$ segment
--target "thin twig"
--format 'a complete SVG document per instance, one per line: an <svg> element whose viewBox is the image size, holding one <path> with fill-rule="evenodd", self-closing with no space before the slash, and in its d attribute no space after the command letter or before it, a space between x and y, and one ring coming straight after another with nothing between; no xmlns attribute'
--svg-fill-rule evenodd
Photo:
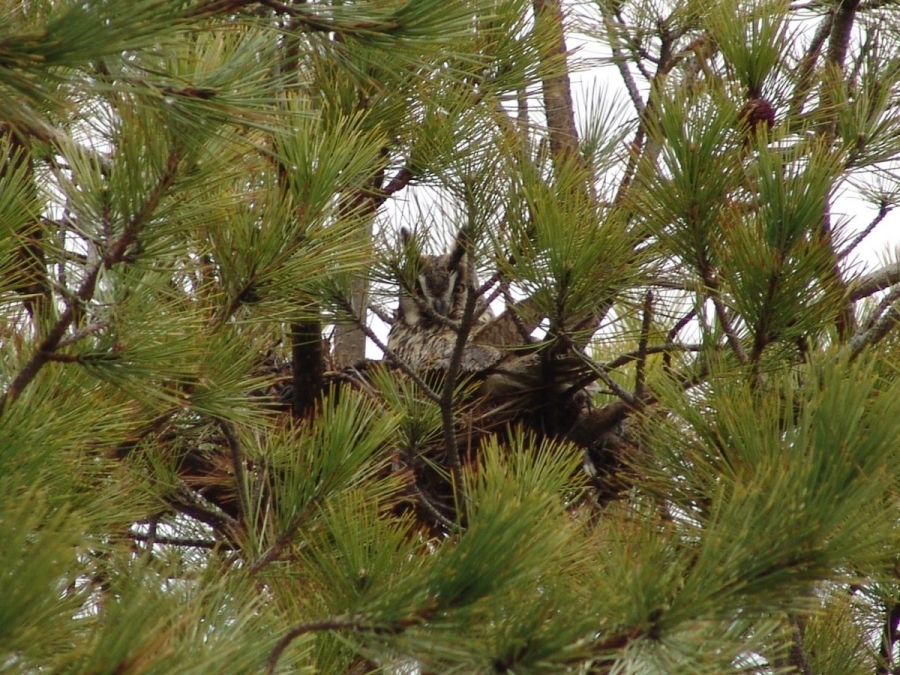
<svg viewBox="0 0 900 675"><path fill-rule="evenodd" d="M715 279L711 270L704 271L704 282L707 288L709 297L713 302L715 313L722 327L729 345L740 363L745 365L749 363L749 359L731 323L721 299L718 284Z"/></svg>
<svg viewBox="0 0 900 675"><path fill-rule="evenodd" d="M744 350L739 338L728 317L723 304L717 293L713 293L711 297L717 317L725 333L727 341L741 364L748 364L749 358Z"/></svg>
<svg viewBox="0 0 900 675"><path fill-rule="evenodd" d="M517 304L510 294L508 289L503 289L503 296L506 303L506 309L504 314L508 313L514 325L526 344L533 342L531 332L525 324L521 317L516 310Z"/></svg>
<svg viewBox="0 0 900 675"><path fill-rule="evenodd" d="M666 338L666 345L674 345L677 337L681 330L685 327L696 317L697 309L692 309L687 314L680 318L672 328L668 332ZM667 372L671 372L671 352L665 352L663 360L663 364L664 368Z"/></svg>
<svg viewBox="0 0 900 675"><path fill-rule="evenodd" d="M815 71L815 66L821 54L824 43L831 31L834 13L829 12L819 25L807 49L806 53L797 66L798 75L796 79L797 83L789 105L787 119L793 119L798 115L805 103L811 89L813 75Z"/></svg>
<svg viewBox="0 0 900 675"><path fill-rule="evenodd" d="M475 286L473 258L470 251L466 263L469 267L467 286L468 291L455 344L445 375L442 394L439 402L441 413L444 443L450 465L453 486L462 496L461 503L465 502L463 491L461 458L455 431L455 422L453 414L453 407L457 376L469 335L474 324L476 303L479 297ZM470 248L467 238L466 247Z"/></svg>
<svg viewBox="0 0 900 675"><path fill-rule="evenodd" d="M882 221L894 207L883 201L876 216L842 251L838 253L838 260L841 260L848 256Z"/></svg>
<svg viewBox="0 0 900 675"><path fill-rule="evenodd" d="M697 309L691 309L685 316L681 317L671 329L667 332L666 344L673 344L679 332L691 322L695 317L697 313Z"/></svg>
<svg viewBox="0 0 900 675"><path fill-rule="evenodd" d="M394 318L388 315L382 308L377 305L370 303L368 306L369 311L373 313L376 316L383 322L389 325L393 325L394 321Z"/></svg>
<svg viewBox="0 0 900 675"><path fill-rule="evenodd" d="M882 314L888 310L900 297L900 288L894 289L883 298L873 312L869 319L863 327L864 330L866 330L874 326L874 325Z"/></svg>
<svg viewBox="0 0 900 675"><path fill-rule="evenodd" d="M248 574L255 575L266 566L277 559L285 548L293 541L296 531L302 522L319 502L319 498L314 496L301 511L295 514L273 544L265 551L252 561L247 570Z"/></svg>
<svg viewBox="0 0 900 675"><path fill-rule="evenodd" d="M151 555L154 544L158 543L158 527L160 516L158 513L152 515L149 521L147 538L146 539L146 554ZM131 537L137 540L139 538Z"/></svg>
<svg viewBox="0 0 900 675"><path fill-rule="evenodd" d="M476 289L476 296L484 296L491 288L502 280L502 273L498 271L493 274L489 279ZM488 300L488 304L493 300Z"/></svg>
<svg viewBox="0 0 900 675"><path fill-rule="evenodd" d="M248 486L246 482L242 452L240 442L231 423L224 420L220 420L219 425L229 447L234 468L234 474L239 507L241 515L246 519L249 517L250 513L248 505L248 499L246 491Z"/></svg>
<svg viewBox="0 0 900 675"><path fill-rule="evenodd" d="M385 356L416 383L427 397L433 401L439 403L442 397L420 377L410 365L395 355L365 323L352 311L352 307L346 302L344 298L336 298L344 310L351 318L358 328L361 331L380 349Z"/></svg>
<svg viewBox="0 0 900 675"><path fill-rule="evenodd" d="M623 82L631 100L639 117L644 116L646 106L635 82L632 74L628 68L628 63L619 46L619 36L609 16L604 11L603 16L610 39L610 44L613 55L613 61L618 69Z"/></svg>
<svg viewBox="0 0 900 675"><path fill-rule="evenodd" d="M597 376L601 380L608 386L610 390L624 402L631 406L637 406L640 400L625 389L611 378L604 366L596 362L578 349L574 349L573 353L585 363Z"/></svg>
<svg viewBox="0 0 900 675"><path fill-rule="evenodd" d="M105 329L109 325L105 322L96 322L88 325L76 330L71 334L61 339L58 345L58 348L62 348L73 344L88 336Z"/></svg>
<svg viewBox="0 0 900 675"><path fill-rule="evenodd" d="M241 530L240 524L232 517L188 487L183 482L179 482L174 495L167 497L165 502L178 511L208 525L214 529L220 532L232 541L238 541L238 534Z"/></svg>
<svg viewBox="0 0 900 675"><path fill-rule="evenodd" d="M666 343L659 345L646 346L643 352L645 356L662 353L664 354L674 352L699 352L703 345L695 344L687 344L681 345L673 343ZM602 365L607 371L616 369L631 362L639 359L642 353L640 350L625 353Z"/></svg>
<svg viewBox="0 0 900 675"><path fill-rule="evenodd" d="M374 198L374 203L376 207L381 205L388 198L408 185L414 175L409 167L405 165L398 170L398 171L385 187L381 189Z"/></svg>
<svg viewBox="0 0 900 675"><path fill-rule="evenodd" d="M196 538L184 538L163 536L156 534L143 534L129 531L128 536L134 540L147 542L151 546L155 544L163 545L210 549L222 548L229 549L234 549L230 543L212 540Z"/></svg>
<svg viewBox="0 0 900 675"><path fill-rule="evenodd" d="M639 41L631 36L628 31L628 25L622 13L621 4L613 8L614 14L618 22L622 29L622 34L617 36L624 40L628 47L632 55L635 65L647 81L651 80L652 76L643 64L641 60L646 60L658 66L660 59L652 55L645 49L641 46Z"/></svg>
<svg viewBox="0 0 900 675"><path fill-rule="evenodd" d="M420 503L431 516L433 517L451 533L460 531L462 528L460 524L453 521L443 515L429 497L414 480L412 484L413 489Z"/></svg>
<svg viewBox="0 0 900 675"><path fill-rule="evenodd" d="M362 632L398 632L402 630L402 626L391 627L377 626L365 623L360 618L342 617L332 617L325 619L308 622L297 625L280 638L270 654L265 673L269 675L273 674L281 656L285 650L294 640L303 635L312 632L350 629Z"/></svg>
<svg viewBox="0 0 900 675"><path fill-rule="evenodd" d="M646 294L643 309L642 323L639 341L636 367L635 374L635 385L634 396L639 399L643 396L645 380L645 372L647 357L647 350L652 319L653 299L653 293L649 289Z"/></svg>
<svg viewBox="0 0 900 675"><path fill-rule="evenodd" d="M673 352L698 352L702 349L702 345L696 344L680 345L673 343L666 343L661 345L647 346L645 354L650 355L662 353L667 357ZM606 363L600 365L607 371L616 369L638 359L640 355L638 351L634 351L625 353ZM566 393L580 391L597 380L599 376L593 368L591 373L574 382Z"/></svg>

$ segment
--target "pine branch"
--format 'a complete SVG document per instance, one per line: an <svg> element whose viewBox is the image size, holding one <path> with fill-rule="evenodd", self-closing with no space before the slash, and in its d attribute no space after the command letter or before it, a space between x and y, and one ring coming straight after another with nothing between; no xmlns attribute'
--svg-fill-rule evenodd
<svg viewBox="0 0 900 675"><path fill-rule="evenodd" d="M710 290L710 297L713 303L716 315L722 328L730 347L740 363L745 365L749 362L749 358L744 350L739 338L731 323L724 306L719 296L718 289L716 283L710 286L711 278L706 282Z"/></svg>
<svg viewBox="0 0 900 675"><path fill-rule="evenodd" d="M796 86L789 104L788 119L794 119L799 115L812 89L815 66L822 52L822 48L831 32L835 13L829 12L819 25L806 51L797 68L798 74Z"/></svg>
<svg viewBox="0 0 900 675"><path fill-rule="evenodd" d="M285 548L292 543L297 530L303 521L319 503L319 498L313 498L307 504L302 511L295 514L273 544L251 562L247 568L247 573L251 576L255 576L265 567L279 558Z"/></svg>
<svg viewBox="0 0 900 675"><path fill-rule="evenodd" d="M615 42L611 41L610 46L613 56L613 61L617 68L638 116L642 118L646 107L637 85L631 72L628 67L628 61L622 53L618 40L620 36L611 19L608 15L604 4L600 6L606 28L608 33ZM624 35L634 55L636 50L633 41L628 39L627 26L621 16L617 13L616 17ZM651 75L644 71L639 58L635 58L636 65L648 81L652 79Z"/></svg>
<svg viewBox="0 0 900 675"><path fill-rule="evenodd" d="M414 491L421 505L434 519L450 533L458 532L464 529L460 524L451 520L440 512L437 506L422 488L414 478L412 485Z"/></svg>
<svg viewBox="0 0 900 675"><path fill-rule="evenodd" d="M634 351L624 353L609 362L602 364L607 371L616 369L634 361L638 361L643 354L644 357L655 354L670 354L674 352L697 352L702 349L702 345L698 344L677 344L668 342L660 345L647 345L643 350L639 349Z"/></svg>
<svg viewBox="0 0 900 675"><path fill-rule="evenodd" d="M169 155L166 168L140 209L132 217L121 235L104 253L101 258L89 271L75 295L75 300L68 303L63 313L23 367L0 399L0 418L8 406L15 402L25 388L36 376L59 346L76 315L76 304L86 305L93 296L100 273L104 269L110 269L124 260L129 249L176 178L180 157L179 151L173 149Z"/></svg>
<svg viewBox="0 0 900 675"><path fill-rule="evenodd" d="M561 166L570 162L576 162L580 168L584 170L583 161L578 149L579 139L575 120L570 81L567 68L553 73L545 58L542 62L542 80L544 103L549 132L551 155L558 171ZM562 58L567 53L563 22L563 11L560 0L532 0L532 4L536 25L551 26L553 44L551 52Z"/></svg>
<svg viewBox="0 0 900 675"><path fill-rule="evenodd" d="M839 69L843 69L844 64L851 37L857 9L860 4L860 0L841 0L833 12L833 21L830 32L828 50L826 56L826 61Z"/></svg>
<svg viewBox="0 0 900 675"><path fill-rule="evenodd" d="M603 366L599 364L575 347L572 352L587 365L597 376L601 380L609 387L611 391L625 403L630 406L635 407L639 405L639 399L633 394L629 392L613 380Z"/></svg>

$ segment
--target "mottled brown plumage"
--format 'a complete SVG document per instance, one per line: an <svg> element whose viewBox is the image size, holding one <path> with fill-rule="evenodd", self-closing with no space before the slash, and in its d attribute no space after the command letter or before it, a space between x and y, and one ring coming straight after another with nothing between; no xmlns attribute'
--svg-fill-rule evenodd
<svg viewBox="0 0 900 675"><path fill-rule="evenodd" d="M469 283L470 267L464 244L464 233L460 234L452 251L440 256L418 255L408 233L403 233L413 271L402 284L397 312L389 337L388 345L394 357L422 374L447 369L458 340L458 330L470 288L478 285ZM533 310L531 301L526 300L496 317L480 296L475 302L475 322L467 337L460 365L461 374L482 376L481 392L495 398L523 394L532 399L549 390L562 393L586 376L584 361L572 355L543 355L537 345L531 346L528 332L535 329L540 319Z"/></svg>
<svg viewBox="0 0 900 675"><path fill-rule="evenodd" d="M540 435L572 441L586 450L585 463L598 487L598 501L604 501L621 489L609 476L614 476L620 464L613 441L622 436L622 420L607 421L593 404L593 366L576 344L554 340L535 340L530 336L543 317L530 298L511 305L496 318L481 296L475 300L474 323L467 336L457 376L470 379L475 397L467 399L457 427L459 447L475 452L486 435L506 434L511 426L520 425ZM407 250L406 269L401 270L399 303L388 341L391 355L429 382L438 382L448 369L459 338L459 329L469 293L478 286L467 252L462 232L451 252L437 256L420 254L407 234L403 235ZM446 467L443 439L432 444L415 447L415 452L400 461L415 473L418 486L441 503L453 501L438 466Z"/></svg>
<svg viewBox="0 0 900 675"><path fill-rule="evenodd" d="M393 325L389 334L388 346L394 356L417 371L444 369L448 366L457 341L459 323L462 318L469 291L469 266L463 243L459 237L452 252L439 256L423 255L414 257L409 263L414 268L409 276L413 287L407 290L402 283L398 307ZM464 372L475 372L491 367L503 356L501 352L488 346L471 344L471 339L464 352L461 367ZM475 321L471 336L476 335L480 328L493 321L493 313L480 296L475 303Z"/></svg>

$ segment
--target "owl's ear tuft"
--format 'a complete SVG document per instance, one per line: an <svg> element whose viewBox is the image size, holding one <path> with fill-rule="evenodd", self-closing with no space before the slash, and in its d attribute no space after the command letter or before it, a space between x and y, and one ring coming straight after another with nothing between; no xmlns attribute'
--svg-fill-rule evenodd
<svg viewBox="0 0 900 675"><path fill-rule="evenodd" d="M420 263L421 254L416 236L405 227L401 227L400 231L402 251L402 265L405 269L410 266L415 270Z"/></svg>
<svg viewBox="0 0 900 675"><path fill-rule="evenodd" d="M456 237L454 247L447 261L447 270L457 269L466 253L470 245L469 233L466 227L462 227L459 231Z"/></svg>
<svg viewBox="0 0 900 675"><path fill-rule="evenodd" d="M400 227L401 244L403 249L407 255L420 255L420 248L417 236L406 227Z"/></svg>

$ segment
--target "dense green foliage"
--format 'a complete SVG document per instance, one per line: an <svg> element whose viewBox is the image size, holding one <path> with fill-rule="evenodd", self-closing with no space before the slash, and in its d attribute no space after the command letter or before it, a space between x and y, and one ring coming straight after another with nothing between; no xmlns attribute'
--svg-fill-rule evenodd
<svg viewBox="0 0 900 675"><path fill-rule="evenodd" d="M900 357L900 262L863 274L855 258L863 239L900 201L900 3L603 0L559 6L556 0L377 0L312 2L224 0L0 0L0 672L123 673L893 673L900 667ZM539 327L531 353L579 358L597 383L576 432L544 414L538 423L492 428L471 385L450 368L449 385L402 366L363 361L362 340L385 342L374 316L389 317L410 274L399 226L411 228L422 247L437 253L461 229L497 311L519 299L517 319ZM622 95L584 85L573 105L570 84L591 66L624 84ZM871 205L871 214L841 215L837 199L849 190ZM411 458L428 465L432 483L411 469Z"/></svg>

